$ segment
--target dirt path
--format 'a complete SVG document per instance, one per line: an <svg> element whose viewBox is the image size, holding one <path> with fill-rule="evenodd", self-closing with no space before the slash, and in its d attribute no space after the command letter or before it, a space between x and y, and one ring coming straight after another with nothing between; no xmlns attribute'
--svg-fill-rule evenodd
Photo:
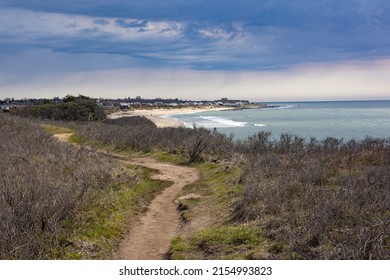
<svg viewBox="0 0 390 280"><path fill-rule="evenodd" d="M126 158L121 155L105 152L102 153L118 158L125 164L129 163L146 167L158 170L160 173L153 176L156 179L172 181L173 183L170 187L166 188L162 193L154 198L148 207L148 209L132 227L129 232L124 238L118 250L114 255L114 259L143 260L161 260L165 258L170 246L170 242L179 232L180 217L177 210L177 206L174 202L178 195L185 186L194 182L199 179L199 174L195 168L180 166L159 162L152 158ZM56 134L55 137L61 141L67 142L70 134Z"/></svg>
<svg viewBox="0 0 390 280"><path fill-rule="evenodd" d="M146 213L141 217L139 221L132 229L122 242L118 252L115 256L116 259L151 260L164 259L169 249L172 238L178 234L180 219L177 209L177 205L174 202L181 190L187 185L195 181L199 178L198 172L193 168L173 165L159 162L152 158L139 158L130 160L131 163L159 170L161 173L154 176L157 179L173 181L173 185L167 188L151 202Z"/></svg>
<svg viewBox="0 0 390 280"><path fill-rule="evenodd" d="M69 142L69 137L74 133L65 133L61 134L54 134L53 136L58 140L61 142Z"/></svg>

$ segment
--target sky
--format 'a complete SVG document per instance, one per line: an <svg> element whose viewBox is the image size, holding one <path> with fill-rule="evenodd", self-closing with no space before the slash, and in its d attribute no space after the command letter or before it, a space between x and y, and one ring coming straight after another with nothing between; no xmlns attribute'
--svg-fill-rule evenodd
<svg viewBox="0 0 390 280"><path fill-rule="evenodd" d="M0 0L0 98L63 97L69 94L76 95L81 94L94 97L116 98L141 96L145 98L174 98L198 100L215 100L223 97L256 101L340 100L390 99L390 1L386 0L149 0L30 0Z"/></svg>

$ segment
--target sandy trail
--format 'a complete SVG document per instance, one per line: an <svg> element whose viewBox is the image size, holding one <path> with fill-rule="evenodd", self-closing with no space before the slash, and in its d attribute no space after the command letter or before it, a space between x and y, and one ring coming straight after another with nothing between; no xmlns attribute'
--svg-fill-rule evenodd
<svg viewBox="0 0 390 280"><path fill-rule="evenodd" d="M159 170L161 174L154 175L154 179L167 180L174 182L171 186L167 188L150 203L148 210L132 228L129 233L124 239L117 253L114 258L119 259L144 260L153 260L164 259L169 249L172 238L178 234L180 219L176 204L174 202L181 190L187 185L199 179L198 172L193 168L173 165L159 162L152 158L140 158L127 161L133 164L139 165Z"/></svg>
<svg viewBox="0 0 390 280"><path fill-rule="evenodd" d="M170 187L166 188L162 193L155 197L149 205L147 211L140 217L136 223L132 224L130 231L124 238L117 252L113 254L113 259L142 260L160 260L164 259L170 248L170 241L179 233L180 217L177 210L177 206L174 202L178 195L185 186L194 182L199 179L199 172L194 168L174 165L160 162L153 158L128 158L122 155L111 153L104 151L97 151L107 155L109 155L118 159L124 164L132 164L158 170L159 174L152 176L156 179L172 181L173 183ZM53 136L64 142L68 142L71 134L57 134Z"/></svg>
<svg viewBox="0 0 390 280"><path fill-rule="evenodd" d="M69 137L74 133L65 133L61 134L54 134L53 136L58 140L61 142L69 142Z"/></svg>

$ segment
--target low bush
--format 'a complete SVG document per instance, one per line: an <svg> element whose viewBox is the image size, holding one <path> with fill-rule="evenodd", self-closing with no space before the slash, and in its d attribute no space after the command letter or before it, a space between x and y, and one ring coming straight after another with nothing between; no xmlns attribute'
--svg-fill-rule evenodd
<svg viewBox="0 0 390 280"><path fill-rule="evenodd" d="M125 117L114 119L105 119L104 122L106 124L128 127L141 126L145 126L149 127L156 128L156 125L150 120L145 117L141 116L133 116L131 117Z"/></svg>

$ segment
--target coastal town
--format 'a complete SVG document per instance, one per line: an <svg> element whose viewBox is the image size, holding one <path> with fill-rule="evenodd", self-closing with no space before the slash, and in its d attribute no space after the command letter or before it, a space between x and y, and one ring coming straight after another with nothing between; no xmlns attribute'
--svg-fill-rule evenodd
<svg viewBox="0 0 390 280"><path fill-rule="evenodd" d="M125 98L112 99L102 98L96 98L97 105L103 108L110 109L136 109L159 108L172 108L195 107L218 107L241 108L247 108L265 106L245 100L233 100L226 98L222 98L219 100L210 101L206 100L197 101L191 100L184 100L176 98L164 99L160 98L148 99L137 96L134 98L129 97ZM64 99L57 97L49 99L45 98L35 98L37 99L25 98L21 99L7 98L0 100L0 104L2 111L6 112L15 108L46 104L60 104L64 102Z"/></svg>

